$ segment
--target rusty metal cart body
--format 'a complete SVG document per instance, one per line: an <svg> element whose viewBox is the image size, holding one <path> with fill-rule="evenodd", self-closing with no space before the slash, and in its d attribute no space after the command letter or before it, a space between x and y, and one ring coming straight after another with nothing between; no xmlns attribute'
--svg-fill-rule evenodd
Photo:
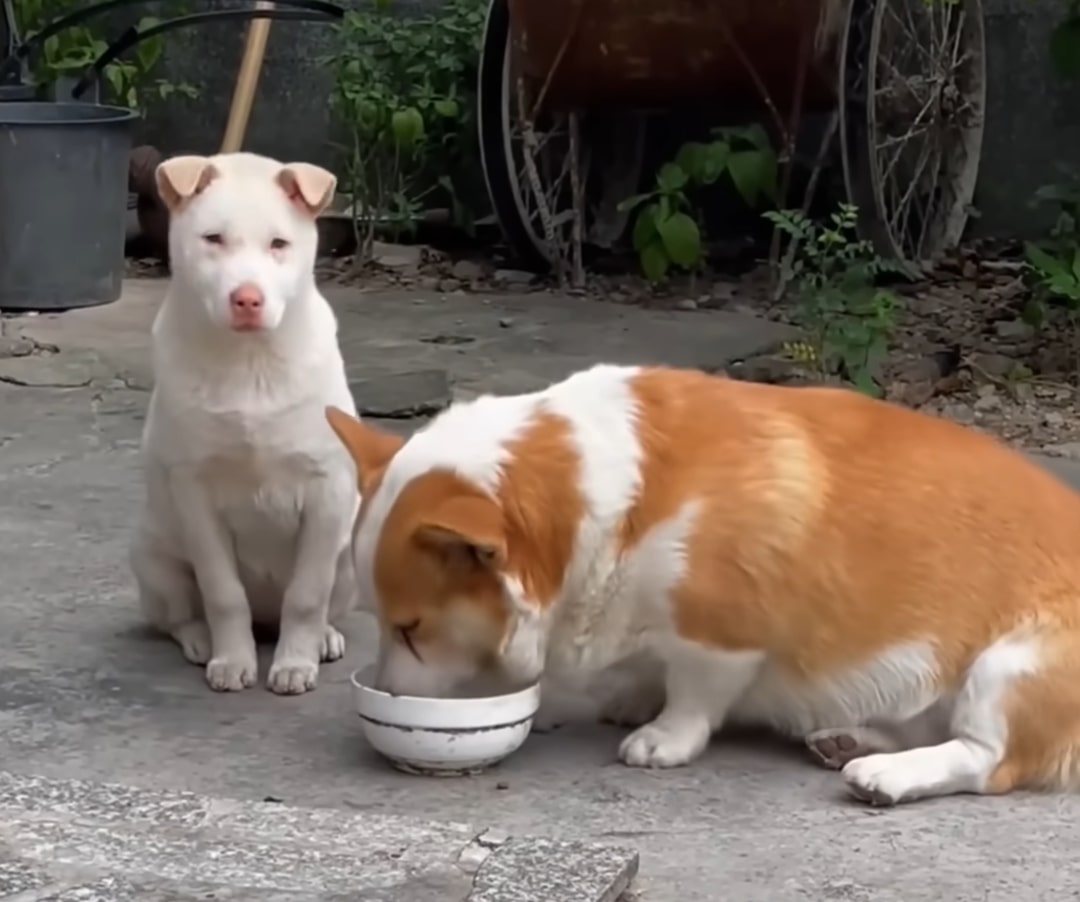
<svg viewBox="0 0 1080 902"><path fill-rule="evenodd" d="M540 270L554 265L574 228L585 243L610 248L627 224L618 202L639 190L648 110L686 105L761 118L770 104L773 115L788 116L793 109L834 114L848 199L859 206L861 231L885 254L919 265L959 242L969 215L978 169L985 112L985 44L981 0L490 0L481 62L479 127L485 175L494 210L509 244L523 264Z"/></svg>

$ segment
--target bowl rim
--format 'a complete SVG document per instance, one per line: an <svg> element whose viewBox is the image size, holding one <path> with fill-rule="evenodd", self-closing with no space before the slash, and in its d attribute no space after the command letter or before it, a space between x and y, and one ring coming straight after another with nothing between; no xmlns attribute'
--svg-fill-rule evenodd
<svg viewBox="0 0 1080 902"><path fill-rule="evenodd" d="M350 675L350 680L354 688L379 698L404 702L419 702L460 709L471 707L484 703L503 702L519 698L524 699L539 692L540 681L537 681L515 692L484 696L472 696L461 698L450 698L396 694L377 689L363 682L360 678L360 674L374 671L373 664L353 671Z"/></svg>

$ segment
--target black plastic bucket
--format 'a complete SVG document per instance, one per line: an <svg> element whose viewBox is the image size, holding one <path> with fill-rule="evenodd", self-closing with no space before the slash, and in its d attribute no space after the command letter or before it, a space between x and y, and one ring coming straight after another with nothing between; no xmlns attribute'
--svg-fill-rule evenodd
<svg viewBox="0 0 1080 902"><path fill-rule="evenodd" d="M128 172L133 126L139 114L123 108L80 103L13 102L0 104L0 309L51 311L111 303L119 298L123 278L128 189Z"/></svg>

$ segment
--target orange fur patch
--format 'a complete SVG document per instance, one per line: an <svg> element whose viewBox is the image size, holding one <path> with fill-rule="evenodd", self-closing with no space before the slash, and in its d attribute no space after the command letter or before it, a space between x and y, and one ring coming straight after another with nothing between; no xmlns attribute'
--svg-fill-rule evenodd
<svg viewBox="0 0 1080 902"><path fill-rule="evenodd" d="M451 629L447 618L457 618L472 625L485 624L491 629L478 629L478 639L490 655L495 653L508 632L509 613L496 570L518 580L531 598L544 605L555 600L574 549L577 528L585 507L578 487L580 462L572 446L569 423L555 415L540 415L508 448L509 460L493 498L466 479L439 469L417 477L402 491L379 536L375 576L384 615L390 623L400 626L416 624L413 640L422 647L438 646ZM499 546L498 561L493 566L461 556L447 557L448 547L434 547L422 540L423 531L435 525L458 537L462 544L478 547Z"/></svg>
<svg viewBox="0 0 1080 902"><path fill-rule="evenodd" d="M640 437L645 449L645 491L633 514L628 542L691 501L701 506L689 544L688 575L674 594L676 625L684 637L715 647L763 649L793 673L809 679L859 665L888 647L907 641L932 640L939 646L945 684L953 687L974 658L1006 626L1051 603L1060 622L1072 624L1080 611L1075 594L1064 600L1045 590L1062 583L1080 588L1080 499L1047 473L995 440L951 423L836 389L790 389L656 370L643 373L635 387L643 409Z"/></svg>

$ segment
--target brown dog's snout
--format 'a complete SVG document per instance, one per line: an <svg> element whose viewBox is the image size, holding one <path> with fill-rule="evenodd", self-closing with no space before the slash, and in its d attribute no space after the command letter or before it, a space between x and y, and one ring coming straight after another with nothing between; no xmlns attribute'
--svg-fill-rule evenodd
<svg viewBox="0 0 1080 902"><path fill-rule="evenodd" d="M234 329L243 331L261 328L262 323L262 312L265 298L262 292L255 284L247 283L232 291L229 296L231 324Z"/></svg>

